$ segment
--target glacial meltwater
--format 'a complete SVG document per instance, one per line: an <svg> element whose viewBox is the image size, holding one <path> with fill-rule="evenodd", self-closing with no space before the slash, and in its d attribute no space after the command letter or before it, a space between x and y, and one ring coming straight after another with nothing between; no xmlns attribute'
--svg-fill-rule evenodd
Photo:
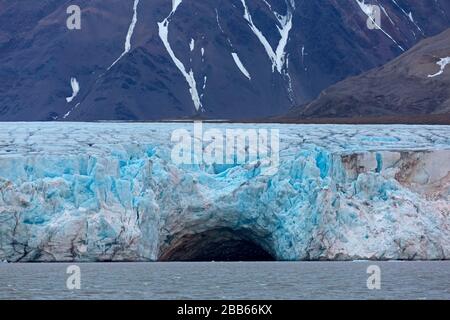
<svg viewBox="0 0 450 320"><path fill-rule="evenodd" d="M450 299L450 261L404 262L396 261L372 262L201 262L133 263L81 263L76 265L80 268L80 289L68 290L67 283L72 274L67 274L67 268L72 264L52 263L0 264L0 299ZM366 272L371 265L378 265L380 273L380 289L369 290L367 283L371 275Z"/></svg>

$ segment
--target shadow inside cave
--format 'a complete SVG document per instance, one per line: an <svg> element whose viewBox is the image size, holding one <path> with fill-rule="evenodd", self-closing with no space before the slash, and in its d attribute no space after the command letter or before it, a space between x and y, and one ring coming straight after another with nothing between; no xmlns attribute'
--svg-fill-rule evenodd
<svg viewBox="0 0 450 320"><path fill-rule="evenodd" d="M266 250L256 243L245 236L245 233L226 228L220 228L207 231L201 233L185 235L174 241L160 253L159 261L238 261L275 261L275 258Z"/></svg>

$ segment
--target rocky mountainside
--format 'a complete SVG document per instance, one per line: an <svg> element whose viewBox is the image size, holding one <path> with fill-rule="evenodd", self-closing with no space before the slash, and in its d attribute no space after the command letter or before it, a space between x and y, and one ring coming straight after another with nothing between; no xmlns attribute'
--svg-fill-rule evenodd
<svg viewBox="0 0 450 320"><path fill-rule="evenodd" d="M445 0L426 1L418 0L325 0L311 1L289 0L107 0L80 0L76 3L81 9L81 30L69 30L66 25L68 2L59 0L23 1L0 0L0 120L150 120L201 117L238 120L283 114L294 106L302 105L316 98L322 90L350 76L354 76L392 60L424 38L438 34L450 26L450 2ZM368 17L373 17L377 28L368 28ZM380 18L378 22L375 8L379 8Z"/></svg>
<svg viewBox="0 0 450 320"><path fill-rule="evenodd" d="M388 117L399 118L413 116L441 115L442 118L450 119L450 28L439 35L422 41L413 48L393 61L381 67L377 68L358 76L349 78L323 91L319 97L311 103L291 110L287 115L286 119L329 118Z"/></svg>

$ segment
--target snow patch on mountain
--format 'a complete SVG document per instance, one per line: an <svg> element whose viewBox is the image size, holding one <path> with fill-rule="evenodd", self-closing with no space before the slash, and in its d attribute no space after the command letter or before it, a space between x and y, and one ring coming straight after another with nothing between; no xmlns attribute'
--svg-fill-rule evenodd
<svg viewBox="0 0 450 320"><path fill-rule="evenodd" d="M401 51L405 51L405 49L388 33L379 25L377 23L375 20L375 14L376 6L370 4L366 4L364 0L355 0L363 12L368 18L369 19L371 19L372 23L390 39L394 42Z"/></svg>
<svg viewBox="0 0 450 320"><path fill-rule="evenodd" d="M202 89L205 90L206 89L207 81L207 77L205 74L203 81L203 85Z"/></svg>
<svg viewBox="0 0 450 320"><path fill-rule="evenodd" d="M134 31L136 25L138 20L138 13L137 11L139 3L140 0L134 0L133 9L133 15L132 20L127 33L124 46L124 50L120 56L109 66L107 70L109 70L122 59L125 55L129 53L131 49L131 41Z"/></svg>
<svg viewBox="0 0 450 320"><path fill-rule="evenodd" d="M68 111L63 117L63 119L65 119L69 117L73 110L74 110L79 107L79 105L82 103L78 103Z"/></svg>
<svg viewBox="0 0 450 320"><path fill-rule="evenodd" d="M249 73L245 67L244 66L237 53L233 52L231 54L235 63L244 76L246 76L250 81L251 79L251 77Z"/></svg>
<svg viewBox="0 0 450 320"><path fill-rule="evenodd" d="M428 75L428 78L433 78L443 74L445 69L448 64L450 64L450 57L444 57L446 58L442 58L436 63L439 67L440 65L440 69L437 73L430 75Z"/></svg>
<svg viewBox="0 0 450 320"><path fill-rule="evenodd" d="M280 39L277 46L274 51L272 47L260 29L254 24L252 16L250 13L245 0L240 0L244 8L244 17L253 33L255 34L263 46L272 63L272 69L273 73L276 70L281 74L285 65L286 59L286 51L285 51L288 41L290 32L292 28L293 11L295 8L295 3L293 0L286 2L287 6L287 11L286 15L282 15L274 11L272 12L278 21L277 29L280 35Z"/></svg>
<svg viewBox="0 0 450 320"><path fill-rule="evenodd" d="M400 6L396 0L392 0L392 1L402 12L409 20L409 21L413 23L418 30L423 34L424 34L423 30L420 27L416 22L413 17L413 15L411 11L409 12L407 12L404 8Z"/></svg>
<svg viewBox="0 0 450 320"><path fill-rule="evenodd" d="M71 96L66 98L67 103L69 103L73 101L78 94L80 90L80 86L79 83L75 77L72 77L70 81L71 86L72 90L72 94Z"/></svg>
<svg viewBox="0 0 450 320"><path fill-rule="evenodd" d="M163 43L172 60L176 66L180 71L184 77L189 87L189 91L196 111L203 110L201 99L197 89L197 86L193 70L191 69L187 71L183 63L178 59L173 50L170 44L169 39L169 27L170 21L174 15L178 7L182 2L182 0L172 0L172 9L168 16L161 22L158 22L159 36Z"/></svg>
<svg viewBox="0 0 450 320"><path fill-rule="evenodd" d="M267 0L263 0L263 1L270 10L272 10L272 6L271 5Z"/></svg>

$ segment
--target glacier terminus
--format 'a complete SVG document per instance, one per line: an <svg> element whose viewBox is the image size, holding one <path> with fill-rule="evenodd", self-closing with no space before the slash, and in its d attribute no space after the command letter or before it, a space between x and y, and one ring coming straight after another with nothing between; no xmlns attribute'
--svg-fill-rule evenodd
<svg viewBox="0 0 450 320"><path fill-rule="evenodd" d="M254 254L256 249L275 260L450 260L450 126L242 124L212 123L204 124L205 129L250 128L279 130L279 167L273 175L263 174L264 169L260 162L221 165L211 164L176 164L171 161L171 133L177 129L193 130L190 123L0 123L0 260L15 262L46 261L150 261L199 260L209 257L215 249L225 255Z"/></svg>

